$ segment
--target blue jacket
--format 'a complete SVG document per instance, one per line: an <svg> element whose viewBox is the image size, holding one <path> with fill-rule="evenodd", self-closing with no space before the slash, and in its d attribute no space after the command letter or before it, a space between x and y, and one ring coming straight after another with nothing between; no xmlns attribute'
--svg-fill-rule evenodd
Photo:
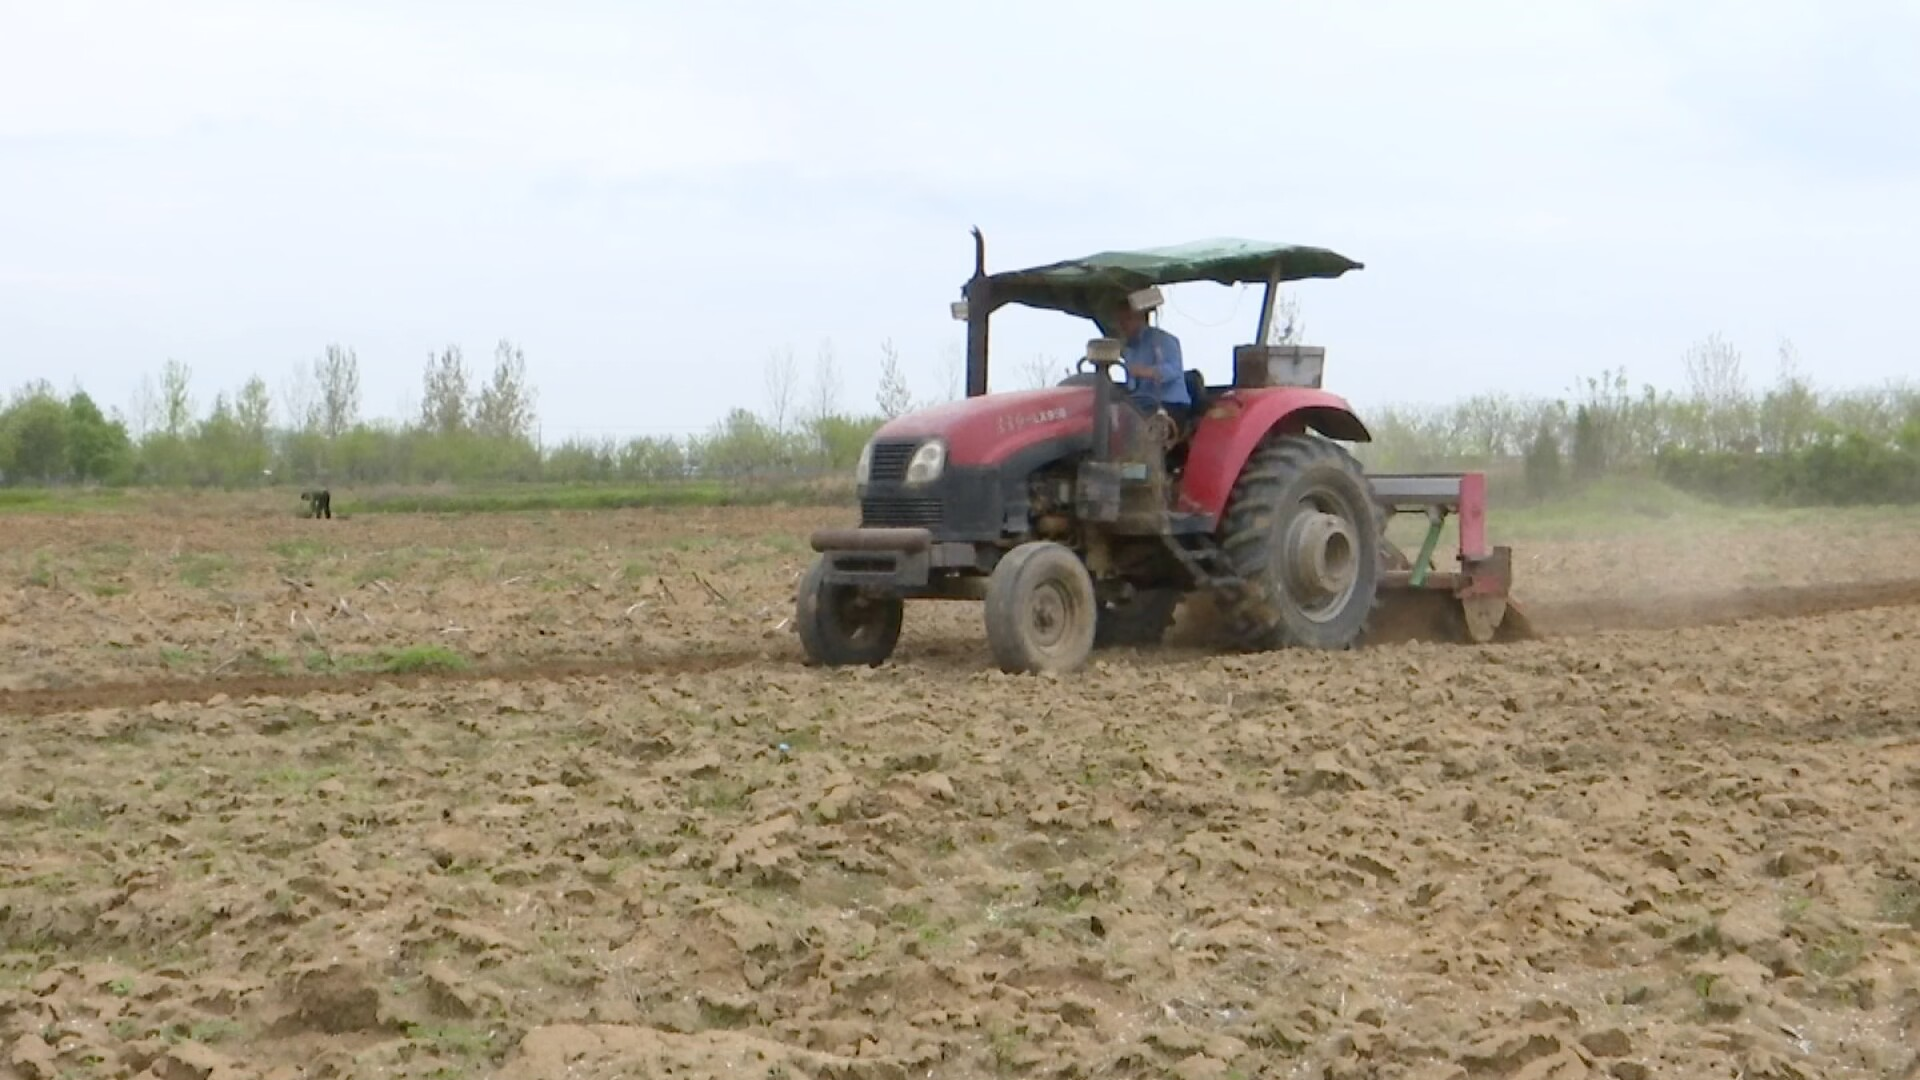
<svg viewBox="0 0 1920 1080"><path fill-rule="evenodd" d="M1128 366L1127 387L1130 400L1144 411L1151 413L1162 405L1191 405L1191 398L1186 382L1182 351L1178 338L1160 327L1148 326L1127 341L1122 352L1123 361ZM1155 374L1146 378L1135 375L1131 368L1137 364L1152 364Z"/></svg>

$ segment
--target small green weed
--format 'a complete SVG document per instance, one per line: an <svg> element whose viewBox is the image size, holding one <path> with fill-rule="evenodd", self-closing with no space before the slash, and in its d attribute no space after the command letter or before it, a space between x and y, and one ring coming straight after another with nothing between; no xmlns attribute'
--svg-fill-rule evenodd
<svg viewBox="0 0 1920 1080"><path fill-rule="evenodd" d="M333 654L320 650L311 650L303 658L304 669L313 674L350 673L405 674L435 671L462 671L470 666L468 659L455 650L442 645L430 644L360 653Z"/></svg>
<svg viewBox="0 0 1920 1080"><path fill-rule="evenodd" d="M287 561L295 563L304 563L333 551L332 545L318 538L300 538L291 540L279 541L269 545L269 550Z"/></svg>
<svg viewBox="0 0 1920 1080"><path fill-rule="evenodd" d="M169 646L163 646L158 650L160 659L163 665L171 671L177 671L192 666L197 660L196 655L190 650Z"/></svg>
<svg viewBox="0 0 1920 1080"><path fill-rule="evenodd" d="M183 583L196 588L211 588L224 582L232 570L233 562L230 557L218 554L189 554L177 557L174 561L179 578Z"/></svg>
<svg viewBox="0 0 1920 1080"><path fill-rule="evenodd" d="M1849 930L1837 930L1812 943L1805 956L1807 969L1816 974L1831 978L1842 976L1855 969L1867 954L1867 941L1862 935Z"/></svg>
<svg viewBox="0 0 1920 1080"><path fill-rule="evenodd" d="M1882 897L1879 914L1883 921L1906 926L1920 931L1920 885L1913 882L1900 882L1889 887Z"/></svg>
<svg viewBox="0 0 1920 1080"><path fill-rule="evenodd" d="M496 1040L493 1033L471 1027L456 1025L427 1025L411 1024L406 1029L407 1038L428 1044L441 1053L450 1056L469 1059L484 1057L495 1049Z"/></svg>
<svg viewBox="0 0 1920 1080"><path fill-rule="evenodd" d="M58 584L58 574L46 557L45 552L36 556L34 564L26 576L25 583L28 587L50 589Z"/></svg>
<svg viewBox="0 0 1920 1080"><path fill-rule="evenodd" d="M319 784L338 775L341 771L338 767L330 766L308 768L290 765L281 765L262 770L258 775L260 781L266 786L284 791L307 792Z"/></svg>
<svg viewBox="0 0 1920 1080"><path fill-rule="evenodd" d="M211 1046L239 1039L247 1033L243 1025L231 1020L215 1019L197 1022L190 1025L174 1024L166 1034L167 1041L174 1043L189 1041Z"/></svg>
<svg viewBox="0 0 1920 1080"><path fill-rule="evenodd" d="M746 806L751 789L745 782L734 780L715 780L699 783L692 788L690 802L696 807L715 812L737 812Z"/></svg>
<svg viewBox="0 0 1920 1080"><path fill-rule="evenodd" d="M397 552L384 552L364 563L355 571L354 580L356 585L364 586L376 581L393 581L407 576L415 561L411 553Z"/></svg>
<svg viewBox="0 0 1920 1080"><path fill-rule="evenodd" d="M469 665L468 660L454 649L441 645L434 644L407 647L399 650L386 652L380 658L378 668L381 672L398 674L425 671L457 671L466 669Z"/></svg>

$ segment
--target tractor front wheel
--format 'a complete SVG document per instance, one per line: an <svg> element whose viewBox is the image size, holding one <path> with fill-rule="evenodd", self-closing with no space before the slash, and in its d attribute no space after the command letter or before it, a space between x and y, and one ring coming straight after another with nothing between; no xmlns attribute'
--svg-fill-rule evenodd
<svg viewBox="0 0 1920 1080"><path fill-rule="evenodd" d="M1223 525L1222 547L1240 581L1221 597L1228 631L1240 647L1257 650L1285 647L1348 649L1361 641L1375 604L1382 561L1383 523L1371 486L1358 462L1339 445L1312 435L1270 437L1250 456L1230 498Z"/></svg>
<svg viewBox="0 0 1920 1080"><path fill-rule="evenodd" d="M796 616L797 630L808 661L818 666L878 666L891 656L902 630L905 603L900 597L868 594L856 587L826 581L826 558L817 558L803 579L798 590Z"/></svg>
<svg viewBox="0 0 1920 1080"><path fill-rule="evenodd" d="M1093 581L1085 565L1072 550L1055 542L1022 543L1001 559L990 576L984 604L987 636L993 656L1003 672L1032 674L1073 671L1084 664L1093 647L1099 612Z"/></svg>

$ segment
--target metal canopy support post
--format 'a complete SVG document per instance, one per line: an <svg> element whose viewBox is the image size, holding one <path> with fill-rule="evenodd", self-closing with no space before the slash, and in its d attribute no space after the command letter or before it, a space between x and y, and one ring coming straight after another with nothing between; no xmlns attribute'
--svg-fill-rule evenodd
<svg viewBox="0 0 1920 1080"><path fill-rule="evenodd" d="M1270 344L1270 337L1274 315L1277 307L1278 293L1282 277L1280 264L1276 260L1267 282L1259 319L1259 329L1254 343L1263 346Z"/></svg>

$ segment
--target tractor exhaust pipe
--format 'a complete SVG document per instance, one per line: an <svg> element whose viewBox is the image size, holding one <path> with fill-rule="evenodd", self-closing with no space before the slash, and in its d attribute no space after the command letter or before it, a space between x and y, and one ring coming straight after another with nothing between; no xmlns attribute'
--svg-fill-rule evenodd
<svg viewBox="0 0 1920 1080"><path fill-rule="evenodd" d="M1093 387L1092 461L1105 462L1110 459L1112 420L1112 387L1103 369Z"/></svg>
<svg viewBox="0 0 1920 1080"><path fill-rule="evenodd" d="M955 314L963 317L967 325L966 368L966 396L970 398L986 395L988 386L988 321L992 308L985 265L985 246L983 233L977 226L972 229L975 251L975 266L972 278L964 288L962 305L957 305Z"/></svg>
<svg viewBox="0 0 1920 1080"><path fill-rule="evenodd" d="M1111 368L1121 362L1123 345L1118 339L1103 337L1091 340L1087 345L1086 362L1098 373L1093 385L1092 462L1106 462L1112 459L1112 416L1114 401L1114 385L1110 374Z"/></svg>

